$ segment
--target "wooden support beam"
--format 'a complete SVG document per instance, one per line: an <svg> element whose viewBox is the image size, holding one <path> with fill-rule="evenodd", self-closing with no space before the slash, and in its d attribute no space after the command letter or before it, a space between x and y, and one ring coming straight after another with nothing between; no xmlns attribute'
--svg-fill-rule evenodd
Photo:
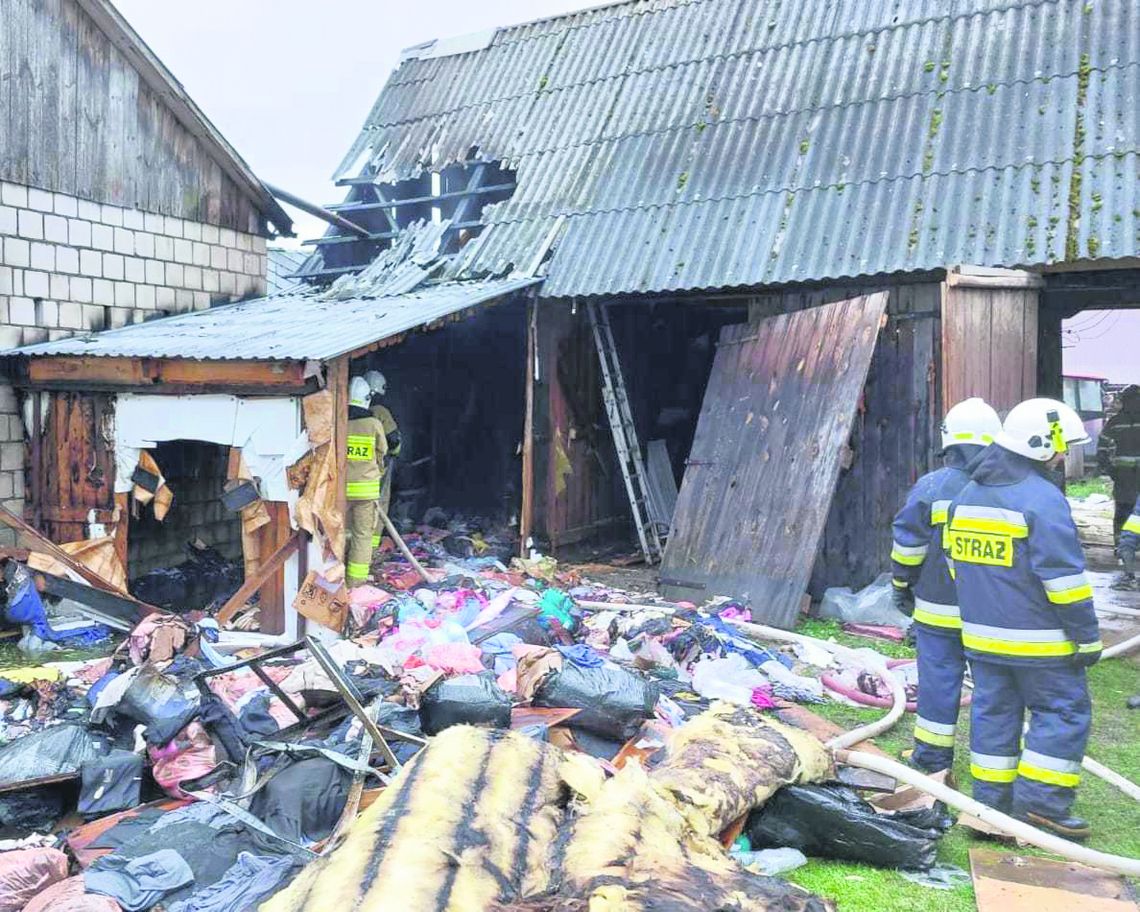
<svg viewBox="0 0 1140 912"><path fill-rule="evenodd" d="M532 297L527 303L527 330L524 429L522 449L522 495L520 513L520 555L525 559L527 555L527 543L532 533L534 504L534 422L537 343L537 315L536 305Z"/></svg>
<svg viewBox="0 0 1140 912"><path fill-rule="evenodd" d="M300 545L301 537L300 532L295 532L281 547L262 563L256 573L246 579L242 585L221 608L215 617L219 626L223 626L264 586L271 576L279 571Z"/></svg>
<svg viewBox="0 0 1140 912"><path fill-rule="evenodd" d="M27 375L29 386L73 385L85 390L95 387L113 387L154 390L169 387L193 389L235 387L275 391L304 389L308 385L304 363L299 361L204 361L185 359L150 359L79 356L51 356L30 359Z"/></svg>

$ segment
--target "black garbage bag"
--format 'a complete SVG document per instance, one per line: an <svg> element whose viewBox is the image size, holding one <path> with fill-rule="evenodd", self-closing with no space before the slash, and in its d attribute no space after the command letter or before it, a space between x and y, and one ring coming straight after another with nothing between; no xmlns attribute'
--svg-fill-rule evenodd
<svg viewBox="0 0 1140 912"><path fill-rule="evenodd" d="M420 719L423 730L427 735L435 735L452 725L467 724L493 728L510 728L512 700L498 685L494 677L489 674L465 675L439 681L425 692L421 700Z"/></svg>
<svg viewBox="0 0 1140 912"><path fill-rule="evenodd" d="M754 849L791 847L813 856L866 863L881 867L911 870L928 870L935 864L937 847L944 830L912 825L905 811L888 817L879 814L853 790L842 786L784 786L763 806L750 815L745 829ZM929 811L917 811L918 820L930 820Z"/></svg>
<svg viewBox="0 0 1140 912"><path fill-rule="evenodd" d="M142 668L137 676L131 683L115 707L116 712L147 726L145 737L148 743L155 745L167 744L184 728L198 716L201 707L199 692L191 680L181 681L175 677L165 674L152 666L148 665Z"/></svg>
<svg viewBox="0 0 1140 912"><path fill-rule="evenodd" d="M613 665L585 667L566 661L561 669L546 676L538 686L532 702L535 707L576 708L583 710L566 723L573 729L583 729L608 738L625 741L637 734L643 723L653 716L659 693L657 686L638 674Z"/></svg>
<svg viewBox="0 0 1140 912"><path fill-rule="evenodd" d="M79 814L89 819L100 817L137 807L141 802L142 782L145 764L143 755L124 750L112 750L107 756L85 762L81 769L81 787L77 809Z"/></svg>
<svg viewBox="0 0 1140 912"><path fill-rule="evenodd" d="M52 785L0 794L0 838L25 836L33 832L48 832L66 813L75 789L66 784Z"/></svg>
<svg viewBox="0 0 1140 912"><path fill-rule="evenodd" d="M329 836L343 812L353 777L352 773L323 756L295 761L273 776L254 796L249 810L280 836L298 844L311 844Z"/></svg>

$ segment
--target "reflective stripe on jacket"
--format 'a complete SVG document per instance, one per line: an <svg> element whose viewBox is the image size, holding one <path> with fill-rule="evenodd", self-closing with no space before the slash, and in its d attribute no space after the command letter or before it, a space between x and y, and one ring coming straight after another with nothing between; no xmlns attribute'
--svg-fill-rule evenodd
<svg viewBox="0 0 1140 912"><path fill-rule="evenodd" d="M379 500L381 482L384 470L384 458L387 453L386 437L382 424L375 417L367 416L348 420L346 445L347 451L346 494L348 500Z"/></svg>
<svg viewBox="0 0 1140 912"><path fill-rule="evenodd" d="M1077 532L1065 497L1029 460L994 445L975 466L971 480L952 502L944 543L957 586L963 629L963 644L970 657L1010 663L1036 662L1061 663L1076 652L1100 649L1098 626Z"/></svg>
<svg viewBox="0 0 1140 912"><path fill-rule="evenodd" d="M1123 525L1119 539L1118 549L1122 552L1128 552L1135 554L1140 548L1140 498L1138 498L1131 514Z"/></svg>
<svg viewBox="0 0 1140 912"><path fill-rule="evenodd" d="M894 585L899 588L913 587L915 598L914 621L941 632L957 633L961 626L956 590L942 550L943 531L951 501L969 481L966 463L981 448L956 446L946 452L946 466L919 478L893 522L892 570Z"/></svg>

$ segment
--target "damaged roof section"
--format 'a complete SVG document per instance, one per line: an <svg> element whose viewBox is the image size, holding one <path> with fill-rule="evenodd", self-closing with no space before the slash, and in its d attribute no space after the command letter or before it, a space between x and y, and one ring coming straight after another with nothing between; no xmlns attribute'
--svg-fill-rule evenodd
<svg viewBox="0 0 1140 912"><path fill-rule="evenodd" d="M465 51L407 57L386 85L336 177L397 182L477 156L515 171L517 191L484 211L485 229L448 268L450 277L497 275L531 258L559 217L566 219L541 295L555 297L767 285L943 267L961 262L1004 267L1135 255L1140 244L1140 124L1133 105L1140 88L1138 7L1129 0L998 0L757 3L753 0L637 0L509 28Z"/></svg>
<svg viewBox="0 0 1140 912"><path fill-rule="evenodd" d="M289 294L258 299L124 327L119 329L33 345L4 353L30 357L65 356L192 359L209 361L258 360L322 361L346 354L376 342L434 322L541 282L529 276L495 280L444 284L396 295L344 296L334 293Z"/></svg>

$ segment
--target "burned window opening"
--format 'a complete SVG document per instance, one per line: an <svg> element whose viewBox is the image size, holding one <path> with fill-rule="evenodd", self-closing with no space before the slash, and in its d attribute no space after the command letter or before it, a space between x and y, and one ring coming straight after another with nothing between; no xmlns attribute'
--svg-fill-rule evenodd
<svg viewBox="0 0 1140 912"><path fill-rule="evenodd" d="M242 523L238 514L227 509L221 500L227 477L228 447L195 440L163 441L147 451L159 468L162 482L174 496L163 518L158 520L153 501L144 505L133 498L128 537L131 593L144 601L180 613L221 603L242 583Z"/></svg>
<svg viewBox="0 0 1140 912"><path fill-rule="evenodd" d="M328 282L343 274L355 272L367 266L380 252L391 247L397 238L412 225L421 222L436 224L450 223L443 237L440 254L455 253L484 229L483 214L488 206L508 199L516 189L515 172L498 163L473 161L423 173L414 178L378 185L368 173L341 182L350 188L345 202L327 208L366 231L367 238L338 227L331 228L325 236L310 242L318 251L295 276L318 283Z"/></svg>

